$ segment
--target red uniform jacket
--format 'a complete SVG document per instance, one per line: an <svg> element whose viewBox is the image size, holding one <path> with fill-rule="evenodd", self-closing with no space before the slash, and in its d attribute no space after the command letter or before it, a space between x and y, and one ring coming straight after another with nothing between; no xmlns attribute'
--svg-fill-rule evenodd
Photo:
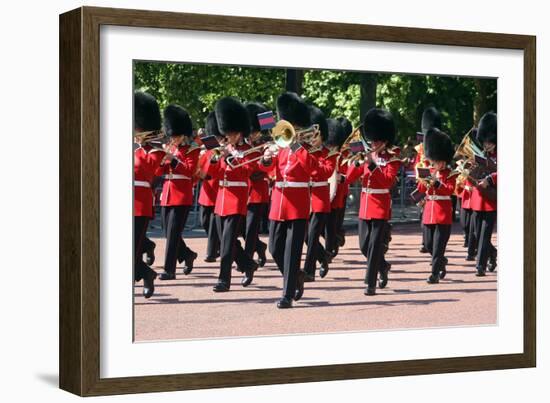
<svg viewBox="0 0 550 403"><path fill-rule="evenodd" d="M155 173L159 167L165 155L165 152L153 148L149 145L145 145L138 148L134 151L134 216L138 216L153 217L153 192L151 186Z"/></svg>
<svg viewBox="0 0 550 403"><path fill-rule="evenodd" d="M329 213L331 208L330 192L328 180L333 174L336 164L338 153L330 153L329 149L325 147L313 154L317 160L317 164L311 172L311 212L316 213Z"/></svg>
<svg viewBox="0 0 550 403"><path fill-rule="evenodd" d="M200 148L195 145L180 145L174 153L174 158L177 162L176 166L172 169L172 164L165 164L157 170L157 176L163 176L164 180L160 202L160 206L189 206L193 205L193 177L196 170L199 157Z"/></svg>
<svg viewBox="0 0 550 403"><path fill-rule="evenodd" d="M359 167L352 163L348 169L346 183L350 184L362 176L362 188L360 204L359 218L364 220L377 219L389 220L391 217L391 189L395 184L397 175L401 165L401 160L398 158L400 151L398 147L393 147L392 149L383 151L378 154L378 159L370 166L362 163Z"/></svg>
<svg viewBox="0 0 550 403"><path fill-rule="evenodd" d="M471 206L472 210L477 211L497 211L497 200L491 200L483 196L481 192L475 186L472 191L471 200ZM491 174L490 177L493 184L495 187L497 184L497 172ZM489 156L496 164L497 160L497 156L495 152Z"/></svg>
<svg viewBox="0 0 550 403"><path fill-rule="evenodd" d="M462 208L467 209L471 209L471 197L473 189L473 186L470 180L469 181L468 179L464 181L464 185L462 193Z"/></svg>
<svg viewBox="0 0 550 403"><path fill-rule="evenodd" d="M439 186L431 186L427 188L424 182L419 182L417 186L418 190L426 193L426 203L423 210L423 224L452 224L452 203L451 196L454 192L458 172L446 168L437 172L431 169L433 175L439 180Z"/></svg>
<svg viewBox="0 0 550 403"><path fill-rule="evenodd" d="M348 168L347 163L342 163L342 161L349 156L349 151L345 151L338 156L337 165L337 186L336 193L331 203L331 208L336 209L345 208L346 203L346 199L349 192L349 184L345 181Z"/></svg>
<svg viewBox="0 0 550 403"><path fill-rule="evenodd" d="M281 221L301 219L308 219L310 212L310 189L309 184L310 178L310 174L317 163L317 159L302 146L295 151L288 147L280 150L277 156L273 157L271 163L267 166L260 163L259 168L265 172L269 172L273 168L275 175L275 183L272 190L271 203L269 218L270 220Z"/></svg>
<svg viewBox="0 0 550 403"><path fill-rule="evenodd" d="M255 166L255 171L251 175L249 179L249 191L248 204L261 203L269 203L269 184L268 173L258 169L257 170L257 163ZM263 154L258 151L250 154L250 158L257 158Z"/></svg>
<svg viewBox="0 0 550 403"><path fill-rule="evenodd" d="M212 158L213 154L213 150L206 150L199 158L199 165L201 173L207 176L202 180L201 190L199 194L198 203L203 206L208 207L216 206L215 204L219 186L219 179L214 179L206 173L207 165L208 161Z"/></svg>
<svg viewBox="0 0 550 403"><path fill-rule="evenodd" d="M220 187L217 194L214 212L220 216L226 216L238 214L245 216L247 212L247 206L249 187L248 182L250 174L256 169L257 163L250 163L234 169L229 166L226 161L231 156L226 156L213 164L210 159L207 163L206 173L214 179L218 179ZM234 148L239 151L245 151L251 147L247 144L241 144ZM243 158L234 159L234 164L250 158L250 156Z"/></svg>

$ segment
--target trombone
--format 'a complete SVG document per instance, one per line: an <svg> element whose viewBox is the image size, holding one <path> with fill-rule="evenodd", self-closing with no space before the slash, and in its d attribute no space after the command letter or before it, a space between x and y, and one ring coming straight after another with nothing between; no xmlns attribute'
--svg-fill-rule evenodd
<svg viewBox="0 0 550 403"><path fill-rule="evenodd" d="M293 142L309 143L319 134L319 125L316 124L305 129L295 130L291 123L285 120L279 120L273 129L271 129L271 134L272 140L261 145L239 152L233 153L231 157L227 159L227 164L233 169L258 161L263 158L263 151L267 149L277 152L282 148L288 148ZM235 163L235 159L241 159L256 152L260 152L262 154L254 158L237 163Z"/></svg>

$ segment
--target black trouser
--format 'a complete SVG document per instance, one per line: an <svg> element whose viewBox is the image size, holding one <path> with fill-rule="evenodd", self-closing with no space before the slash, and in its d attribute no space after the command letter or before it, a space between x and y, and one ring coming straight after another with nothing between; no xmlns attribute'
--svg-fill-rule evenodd
<svg viewBox="0 0 550 403"><path fill-rule="evenodd" d="M451 194L452 210L452 221L454 222L458 221L456 219L456 213L458 201L458 197L454 194L452 196Z"/></svg>
<svg viewBox="0 0 550 403"><path fill-rule="evenodd" d="M163 206L161 210L161 218L166 238L165 257L164 270L168 273L175 273L178 256L182 260L187 258L193 251L187 247L182 237L182 234L191 206Z"/></svg>
<svg viewBox="0 0 550 403"><path fill-rule="evenodd" d="M316 265L316 260L322 261L326 260L325 249L319 241L320 235L324 231L326 223L328 217L328 213L315 212L310 214L307 237L307 249L304 267L305 273L309 275L315 275Z"/></svg>
<svg viewBox="0 0 550 403"><path fill-rule="evenodd" d="M425 224L424 227L425 231L426 247L431 255L432 257L432 274L439 276L439 272L445 268L445 262L444 257L447 244L450 237L452 224Z"/></svg>
<svg viewBox="0 0 550 403"><path fill-rule="evenodd" d="M300 269L300 263L307 223L305 219L296 219L298 220L280 221L271 220L270 224L269 239L269 250L284 277L283 292L283 297L290 299L294 298L296 289L298 272Z"/></svg>
<svg viewBox="0 0 550 403"><path fill-rule="evenodd" d="M359 245L363 254L367 259L367 271L365 281L369 288L375 288L379 270L385 269L384 250L384 241L387 230L387 220L375 219L367 220L359 219Z"/></svg>
<svg viewBox="0 0 550 403"><path fill-rule="evenodd" d="M141 247L142 253L146 253L147 251L152 250L155 246L156 244L150 239L146 236L145 236L142 242Z"/></svg>
<svg viewBox="0 0 550 403"><path fill-rule="evenodd" d="M134 216L134 281L140 281L148 270L152 270L143 260L143 241L146 236L147 229L149 221L149 217L139 216Z"/></svg>
<svg viewBox="0 0 550 403"><path fill-rule="evenodd" d="M215 258L218 254L220 241L217 229L215 218L214 210L214 206L204 206L200 205L201 220L201 224L207 235L207 241L206 256L210 258Z"/></svg>
<svg viewBox="0 0 550 403"><path fill-rule="evenodd" d="M475 224L478 245L477 249L476 266L478 270L481 269L485 271L489 257L496 254L496 249L491 242L491 238L497 215L496 211L474 211L473 219Z"/></svg>
<svg viewBox="0 0 550 403"><path fill-rule="evenodd" d="M218 280L229 286L231 283L231 271L233 262L236 262L238 266L248 271L251 267L252 263L251 259L247 257L240 243L237 239L241 231L241 227L244 216L237 214L225 216L215 216L217 230L220 235L220 271Z"/></svg>
<svg viewBox="0 0 550 403"><path fill-rule="evenodd" d="M470 232L470 221L472 213L472 209L461 208L460 213L460 224L464 234L465 244L468 245L468 243Z"/></svg>
<svg viewBox="0 0 550 403"><path fill-rule="evenodd" d="M267 245L259 239L259 231L261 222L267 210L267 203L252 203L247 206L246 224L244 233L245 245L244 250L247 255L252 259L256 251L266 249Z"/></svg>
<svg viewBox="0 0 550 403"><path fill-rule="evenodd" d="M328 214L325 229L325 238L326 250L332 253L336 251L337 247L337 239L336 235L338 230L339 218L340 210L344 209L332 209L330 213Z"/></svg>

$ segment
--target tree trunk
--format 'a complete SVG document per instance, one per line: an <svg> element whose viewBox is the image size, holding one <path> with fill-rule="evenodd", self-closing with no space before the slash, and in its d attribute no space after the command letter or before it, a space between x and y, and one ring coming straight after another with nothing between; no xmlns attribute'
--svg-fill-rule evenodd
<svg viewBox="0 0 550 403"><path fill-rule="evenodd" d="M360 121L362 121L367 111L375 107L376 107L377 74L372 73L362 73L360 83Z"/></svg>
<svg viewBox="0 0 550 403"><path fill-rule="evenodd" d="M474 83L477 93L474 102L473 120L475 125L477 126L481 118L488 110L488 105L487 101L488 95L488 89L486 84L485 86L484 80L478 79L474 79Z"/></svg>
<svg viewBox="0 0 550 403"><path fill-rule="evenodd" d="M287 91L295 92L296 94L301 95L302 93L303 70L295 69L286 69L286 82L285 86Z"/></svg>

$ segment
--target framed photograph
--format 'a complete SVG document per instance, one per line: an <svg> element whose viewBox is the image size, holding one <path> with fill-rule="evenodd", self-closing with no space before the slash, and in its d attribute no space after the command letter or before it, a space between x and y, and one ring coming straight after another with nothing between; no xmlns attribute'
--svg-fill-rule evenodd
<svg viewBox="0 0 550 403"><path fill-rule="evenodd" d="M81 396L88 396L518 368L536 366L536 197L535 90L536 40L535 36L131 10L84 7L60 15L60 388ZM486 202L462 228L457 217L464 209L464 188L475 188ZM288 178L281 162L295 159L309 168L307 179ZM313 203L319 189L327 189L328 210L316 210ZM388 214L378 218L369 200L386 200ZM211 204L200 201L208 180L217 186ZM253 187L262 187L268 198L251 202ZM231 197L245 209L234 212L224 204ZM381 188L376 175L388 176L392 172L391 184ZM346 186L341 205L332 204L340 186ZM450 211L447 218L431 222L441 207ZM500 126L497 188L496 126ZM334 158L326 179L316 176ZM292 213L306 203L307 217ZM277 241L285 224L286 244ZM156 163L143 177L143 164ZM267 204L272 203L258 215L255 205ZM209 245L214 227L219 241ZM438 112L426 127L430 110Z"/></svg>

